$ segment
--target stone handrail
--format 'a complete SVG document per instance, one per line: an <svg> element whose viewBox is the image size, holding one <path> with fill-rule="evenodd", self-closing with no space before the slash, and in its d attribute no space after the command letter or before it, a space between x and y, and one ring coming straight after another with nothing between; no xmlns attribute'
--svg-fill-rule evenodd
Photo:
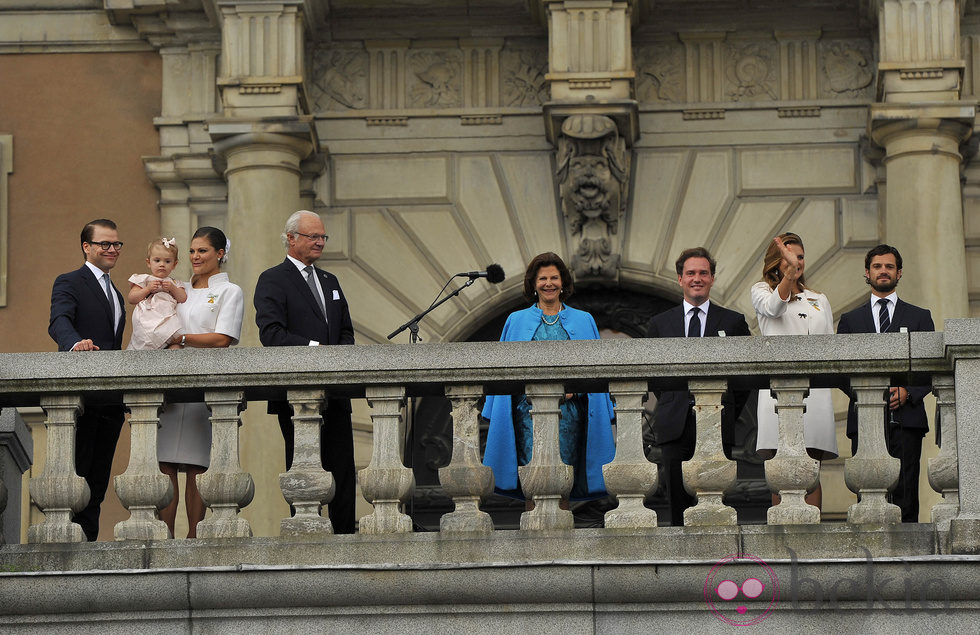
<svg viewBox="0 0 980 635"><path fill-rule="evenodd" d="M402 410L406 396L444 394L453 402L453 461L440 470L440 480L457 507L442 519L440 533L446 536L490 534L494 527L478 502L493 490L489 471L480 461L476 404L482 394L524 390L535 405L533 462L519 470L522 485L537 505L520 519L522 531L551 531L571 528L570 515L556 503L572 486L567 467L559 461L556 410L564 392L610 391L618 409L616 458L604 468L608 490L618 497L618 507L606 513L604 532L656 527L656 515L641 502L657 485L656 467L642 456L640 401L647 390L689 387L695 397L698 435L694 457L684 465L684 480L697 494L698 503L684 514L685 525L709 529L735 526L735 511L722 503L722 494L735 483L734 463L720 450L721 395L728 389L771 389L776 396L780 430L777 457L766 463L767 480L782 500L767 513L769 526L819 524L819 511L803 502L803 494L818 476L819 465L807 456L802 441L802 401L810 387L850 388L857 398L862 445L857 455L845 461L846 485L861 496L848 512L848 526L898 524L898 509L884 498L898 471L897 461L885 452L882 405L888 384L897 381L936 386L943 427L943 452L930 462L929 480L944 499L932 510L936 530L947 534L952 550L971 553L980 549L980 415L966 407L980 396L980 320L951 320L937 333L634 340L516 343L442 343L414 346L299 347L166 351L117 351L94 354L45 353L0 355L0 408L41 405L48 415L48 457L43 474L31 481L32 496L45 514L44 522L29 529L30 543L68 543L82 540L70 512L83 504L88 492L73 468L74 421L86 400L123 400L130 409L133 445L129 469L116 480L116 489L132 517L116 525L116 540L159 540L168 534L156 513L171 497L155 463L158 414L163 401L207 401L212 408L212 465L198 483L213 514L198 529L201 538L249 537L252 530L238 511L251 501L254 485L237 461L239 414L247 401L287 397L295 406L296 462L280 479L283 494L297 514L282 521L282 535L323 535L333 531L321 508L332 496L333 481L318 463L319 404L325 393L368 398L375 429L371 464L358 474L362 491L375 510L360 521L360 534L410 534L413 526L401 508L414 486L412 471L401 462Z"/></svg>

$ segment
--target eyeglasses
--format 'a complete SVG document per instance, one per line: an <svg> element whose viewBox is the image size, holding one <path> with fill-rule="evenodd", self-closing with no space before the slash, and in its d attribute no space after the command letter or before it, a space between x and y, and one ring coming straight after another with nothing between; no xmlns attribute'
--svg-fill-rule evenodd
<svg viewBox="0 0 980 635"><path fill-rule="evenodd" d="M113 247L116 251L120 251L124 244L123 242L119 241L109 242L111 241L103 241L97 242L85 241L91 245L98 246L104 251L108 251Z"/></svg>
<svg viewBox="0 0 980 635"><path fill-rule="evenodd" d="M322 241L325 242L328 240L329 236L325 234L307 234L299 232L294 232L298 235L303 236L314 242Z"/></svg>

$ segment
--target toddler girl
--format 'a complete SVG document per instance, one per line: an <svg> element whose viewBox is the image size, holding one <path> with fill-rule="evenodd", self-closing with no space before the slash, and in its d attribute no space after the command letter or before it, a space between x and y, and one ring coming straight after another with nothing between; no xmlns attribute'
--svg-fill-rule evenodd
<svg viewBox="0 0 980 635"><path fill-rule="evenodd" d="M178 252L174 239L161 238L149 243L146 261L150 274L135 274L129 278L130 286L128 302L136 305L132 318L133 328L129 349L163 349L168 340L181 332L181 325L177 313L177 304L185 302L187 298L187 292L170 276L178 261Z"/></svg>

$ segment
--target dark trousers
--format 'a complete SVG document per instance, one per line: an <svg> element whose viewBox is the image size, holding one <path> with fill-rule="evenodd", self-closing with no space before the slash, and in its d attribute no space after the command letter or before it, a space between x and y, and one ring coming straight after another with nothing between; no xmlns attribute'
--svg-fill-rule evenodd
<svg viewBox="0 0 980 635"><path fill-rule="evenodd" d="M85 479L89 487L91 496L87 506L80 512L74 515L74 521L80 525L88 541L97 541L99 530L100 509L105 496L109 481L113 457L124 419L124 410L119 406L86 406L85 411L78 418L76 424L75 470L77 474Z"/></svg>
<svg viewBox="0 0 980 635"><path fill-rule="evenodd" d="M918 489L919 484L921 447L925 429L908 428L886 423L886 444L888 453L901 461L898 481L889 496L890 501L900 507L902 522L918 523L919 509ZM856 433L851 439L852 455L857 453L858 437Z"/></svg>
<svg viewBox="0 0 980 635"><path fill-rule="evenodd" d="M352 534L355 530L355 514L356 480L353 450L353 438L350 412L340 407L333 408L329 406L321 412L324 422L321 428L320 443L321 466L333 475L336 488L334 498L328 505L328 514L336 534ZM286 469L291 469L294 446L294 429L289 412L277 414L285 443Z"/></svg>
<svg viewBox="0 0 980 635"><path fill-rule="evenodd" d="M656 444L662 451L664 469L662 470L663 480L663 490L668 497L671 525L676 526L683 526L683 511L694 505L696 501L695 497L688 493L683 484L682 462L692 458L696 442L696 429L693 413L689 413L688 417L681 436L671 441Z"/></svg>

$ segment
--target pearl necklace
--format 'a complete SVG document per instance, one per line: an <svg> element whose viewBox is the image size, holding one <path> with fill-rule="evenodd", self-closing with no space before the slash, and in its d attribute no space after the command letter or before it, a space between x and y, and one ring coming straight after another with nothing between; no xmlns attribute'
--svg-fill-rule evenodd
<svg viewBox="0 0 980 635"><path fill-rule="evenodd" d="M554 325L559 321L560 317L560 313L555 315L555 319L553 321L549 322L546 318L544 313L542 311L541 320L547 325Z"/></svg>

